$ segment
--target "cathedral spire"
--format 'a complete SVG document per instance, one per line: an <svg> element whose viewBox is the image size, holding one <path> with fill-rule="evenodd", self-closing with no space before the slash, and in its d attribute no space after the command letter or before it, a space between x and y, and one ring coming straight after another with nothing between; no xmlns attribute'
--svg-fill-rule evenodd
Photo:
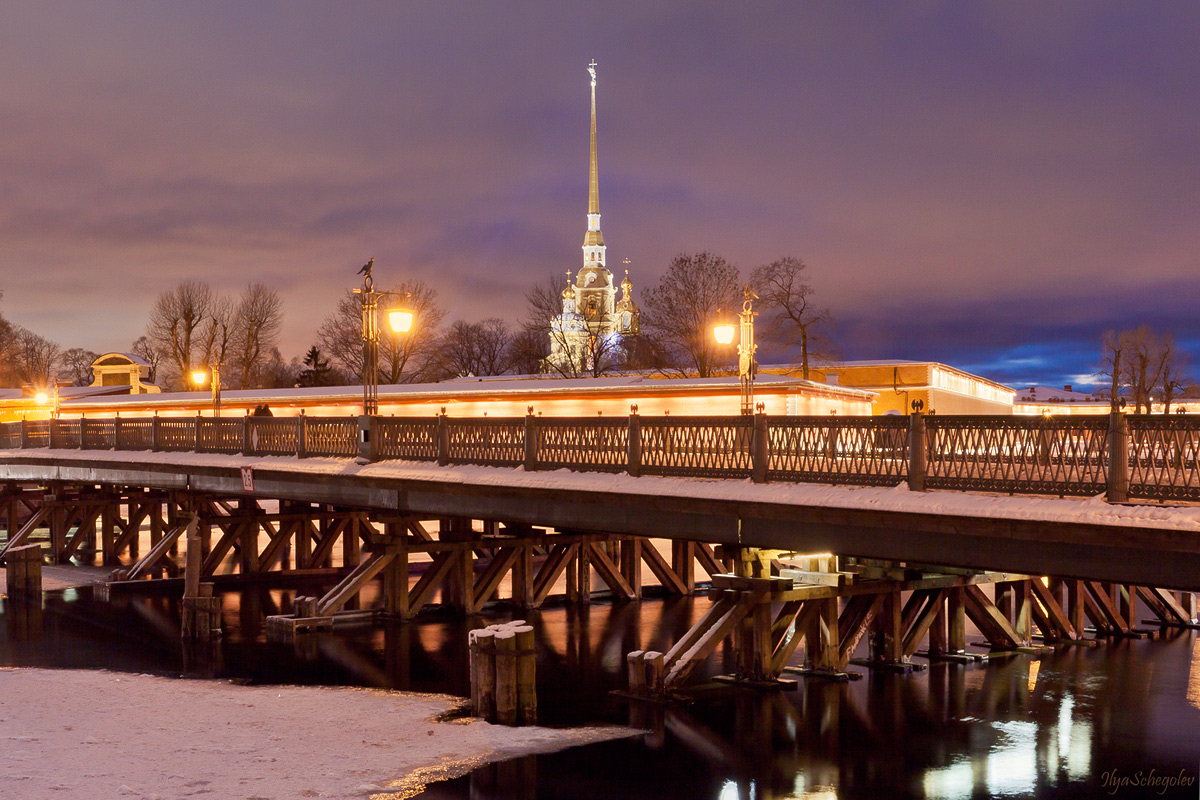
<svg viewBox="0 0 1200 800"><path fill-rule="evenodd" d="M585 252L585 265L589 263L603 265L604 261L603 235L600 230L598 178L597 117L596 108L596 63L593 59L587 68L590 76L591 94L590 151L588 221L588 226L584 244ZM588 247L594 248L589 252Z"/></svg>

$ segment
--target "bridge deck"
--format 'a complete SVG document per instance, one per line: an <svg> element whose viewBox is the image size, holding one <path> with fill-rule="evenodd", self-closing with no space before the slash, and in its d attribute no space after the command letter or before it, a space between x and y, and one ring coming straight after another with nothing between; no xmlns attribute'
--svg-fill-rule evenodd
<svg viewBox="0 0 1200 800"><path fill-rule="evenodd" d="M573 530L631 534L924 563L1127 582L1192 591L1200 590L1200 506L1111 505L1096 499L1003 496L944 491L912 492L905 488L857 488L811 484L756 484L740 481L575 473L566 471L528 473L521 469L389 461L360 465L350 459L262 457L156 452L45 450L0 452L0 480L121 485L300 500L437 516L466 516ZM252 491L243 487L243 468L251 469Z"/></svg>

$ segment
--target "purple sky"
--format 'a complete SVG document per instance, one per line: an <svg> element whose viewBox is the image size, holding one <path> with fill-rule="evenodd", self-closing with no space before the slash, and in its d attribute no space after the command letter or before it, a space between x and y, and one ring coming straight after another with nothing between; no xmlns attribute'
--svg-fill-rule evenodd
<svg viewBox="0 0 1200 800"><path fill-rule="evenodd" d="M1101 330L1144 322L1170 328L1200 355L1200 247L1200 5L1194 2L794 3L574 3L568 2L162 3L7 2L0 7L0 280L5 316L67 346L123 350L143 331L154 296L189 277L234 294L255 278L278 289L286 301L285 356L300 355L360 264L373 255L381 283L415 276L435 285L452 318L519 317L529 284L579 266L587 202L588 60L599 62L600 192L610 269L629 257L636 289L655 284L675 253L711 248L744 270L786 254L806 260L820 298L832 307L845 358L935 358L1011 383L1069 382L1094 369Z"/></svg>

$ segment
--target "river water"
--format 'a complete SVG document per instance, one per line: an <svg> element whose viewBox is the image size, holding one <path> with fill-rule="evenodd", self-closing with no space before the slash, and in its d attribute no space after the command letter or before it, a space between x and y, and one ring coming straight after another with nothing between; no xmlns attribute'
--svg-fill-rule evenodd
<svg viewBox="0 0 1200 800"><path fill-rule="evenodd" d="M712 800L799 798L1177 797L1200 798L1200 644L1193 631L1169 632L1151 639L1115 640L1092 647L1077 645L994 657L984 664L931 664L927 670L906 675L852 668L865 677L844 683L798 677L792 691L760 692L725 688L706 679L726 670L720 650L696 679L702 686L691 703L630 705L611 692L624 686L624 654L635 649L667 649L707 607L707 600L685 598L575 607L557 606L524 615L538 634L538 708L543 724L636 723L648 732L633 738L484 767L469 775L427 787L423 798L704 798ZM279 592L230 593L223 596L225 638L218 647L198 653L180 646L178 601L166 597L94 602L88 589L49 593L40 610L0 601L0 666L87 668L234 679L250 683L324 683L467 694L466 640L469 629L513 616L503 609L467 620L435 612L413 622L306 637L294 646L265 642L260 619L287 601Z"/></svg>

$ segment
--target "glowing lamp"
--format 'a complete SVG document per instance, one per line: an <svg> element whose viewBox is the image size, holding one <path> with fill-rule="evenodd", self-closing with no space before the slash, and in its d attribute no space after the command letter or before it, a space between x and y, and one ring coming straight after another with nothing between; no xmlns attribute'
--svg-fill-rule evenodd
<svg viewBox="0 0 1200 800"><path fill-rule="evenodd" d="M201 386L207 381L207 373L202 370L196 370L191 373L191 381L197 386Z"/></svg>
<svg viewBox="0 0 1200 800"><path fill-rule="evenodd" d="M713 331L716 341L720 344L727 345L733 342L736 328L734 324L730 323L722 323L714 326Z"/></svg>
<svg viewBox="0 0 1200 800"><path fill-rule="evenodd" d="M414 318L414 312L406 309L397 309L388 311L388 318L389 324L393 331L400 333L405 333L412 329Z"/></svg>
<svg viewBox="0 0 1200 800"><path fill-rule="evenodd" d="M44 391L40 391L36 393L34 398L36 403L40 405L44 405L48 403L50 399L49 395Z"/></svg>

